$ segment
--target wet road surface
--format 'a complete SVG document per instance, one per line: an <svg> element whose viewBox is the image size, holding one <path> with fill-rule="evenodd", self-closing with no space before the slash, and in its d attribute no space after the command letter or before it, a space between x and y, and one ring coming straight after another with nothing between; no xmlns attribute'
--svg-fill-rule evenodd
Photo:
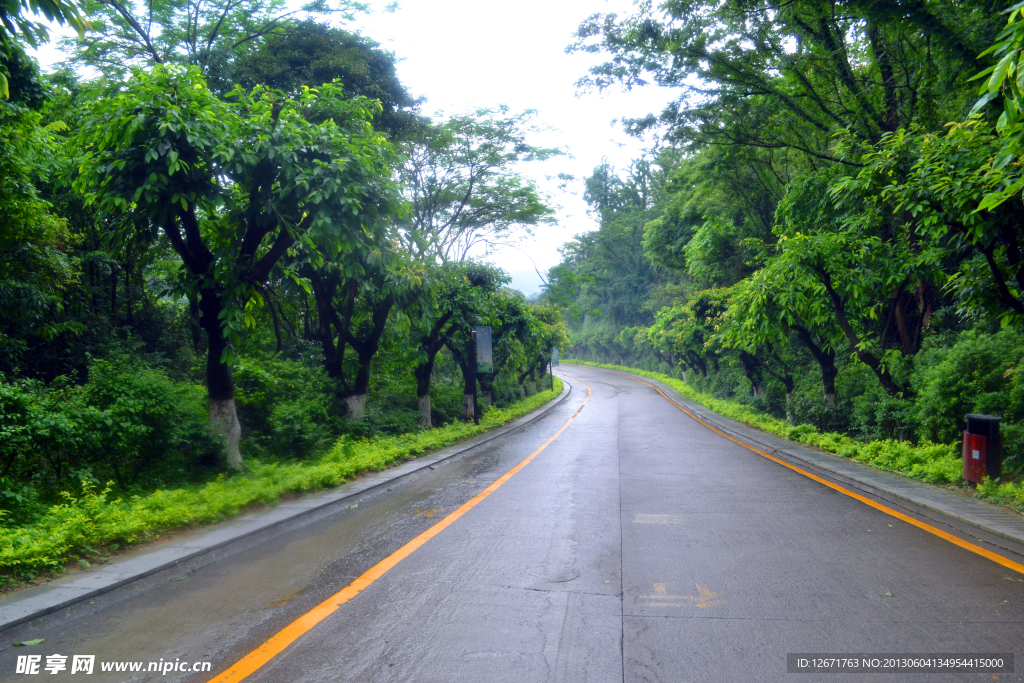
<svg viewBox="0 0 1024 683"><path fill-rule="evenodd" d="M851 675L786 674L786 653L1015 653L1024 672L1024 577L769 461L694 422L648 386L608 371L565 365L562 374L575 388L565 402L529 426L446 463L363 496L356 507L338 511L180 576L163 575L3 633L5 643L43 637L46 643L26 649L0 645L0 681L33 680L14 673L17 655L81 654L97 655L95 660L211 662L212 674L105 673L71 674L39 674L53 681L207 681L480 492L549 439L582 405L590 385L591 399L562 435L505 484L246 679L254 683L334 681L812 681L851 680ZM926 681L1022 680L1023 674L873 674L873 680Z"/></svg>

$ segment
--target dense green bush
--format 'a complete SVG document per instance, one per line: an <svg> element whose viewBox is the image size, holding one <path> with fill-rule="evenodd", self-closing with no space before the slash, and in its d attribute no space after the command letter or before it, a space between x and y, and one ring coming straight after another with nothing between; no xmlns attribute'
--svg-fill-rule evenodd
<svg viewBox="0 0 1024 683"><path fill-rule="evenodd" d="M1024 415L1024 344L1018 332L1004 328L994 335L972 330L965 332L951 345L943 345L940 338L929 339L919 355L912 381L916 393L916 415L920 437L942 442L952 442L959 439L965 427L965 415L969 413L985 413L1003 417L1004 452L1009 459L1007 465L1019 469L1021 456L1024 451L1019 423Z"/></svg>
<svg viewBox="0 0 1024 683"><path fill-rule="evenodd" d="M0 509L6 513L6 523L18 523L32 517L39 501L53 498L62 490L77 490L82 479L95 482L113 480L124 490L152 488L170 480L192 480L202 466L216 465L221 447L208 428L205 392L199 385L172 382L163 370L146 367L134 361L123 358L91 362L87 383L77 386L63 377L49 384L30 379L0 380L0 479Z"/></svg>
<svg viewBox="0 0 1024 683"><path fill-rule="evenodd" d="M261 454L273 454L283 457L307 457L323 449L344 431L339 406L335 405L330 381L319 365L300 360L257 357L242 358L235 370L236 395L239 417L246 438L242 441L248 449Z"/></svg>
<svg viewBox="0 0 1024 683"><path fill-rule="evenodd" d="M415 381L411 374L392 367L393 360L383 353L375 356L365 413L359 421L344 419L344 407L336 397L333 386L317 359L291 359L253 354L240 359L235 372L236 402L245 438L243 443L249 454L264 457L306 458L323 453L338 437L367 438L378 435L393 435L419 431L419 413L417 409ZM457 366L444 356L440 356L431 390L434 424L439 427L462 418L462 381Z"/></svg>
<svg viewBox="0 0 1024 683"><path fill-rule="evenodd" d="M88 381L81 391L92 418L91 428L100 449L93 461L99 466L97 474L103 476L107 467L123 490L139 482L140 476L148 475L156 485L160 481L187 479L189 470L198 464L217 465L220 444L208 428L206 391L199 385L172 382L162 370L147 368L127 360L116 361L96 360L90 366Z"/></svg>

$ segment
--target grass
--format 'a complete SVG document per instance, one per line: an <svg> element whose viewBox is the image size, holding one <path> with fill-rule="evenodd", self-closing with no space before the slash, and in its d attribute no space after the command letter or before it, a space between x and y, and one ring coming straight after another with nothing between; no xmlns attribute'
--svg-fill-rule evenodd
<svg viewBox="0 0 1024 683"><path fill-rule="evenodd" d="M865 463L877 469L893 472L930 483L963 486L960 444L939 444L926 441L915 444L893 440L858 441L844 434L832 432L822 432L812 425L794 425L739 403L715 398L675 378L659 373L622 366L565 359L561 362L628 372L654 379L671 387L690 400L720 415L749 425L763 431ZM986 481L974 491L978 497L1009 506L1017 510L1024 510L1024 488L1019 483Z"/></svg>
<svg viewBox="0 0 1024 683"><path fill-rule="evenodd" d="M272 504L287 496L332 488L368 472L380 471L401 462L450 446L520 417L557 397L563 385L556 377L554 390L543 391L503 409L492 408L483 414L479 425L460 423L402 435L359 440L343 437L326 453L315 459L288 462L251 460L247 473L221 477L204 484L159 491L126 499L112 497L110 485L102 491L83 483L83 494L77 497L64 493L63 503L52 506L36 524L0 529L0 587L32 580L40 571L58 571L68 562L101 556L99 548L113 550L154 539L162 533L218 522L261 505Z"/></svg>

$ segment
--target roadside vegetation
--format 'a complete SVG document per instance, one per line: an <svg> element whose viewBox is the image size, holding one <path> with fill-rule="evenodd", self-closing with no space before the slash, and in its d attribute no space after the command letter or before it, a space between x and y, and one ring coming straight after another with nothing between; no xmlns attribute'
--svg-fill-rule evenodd
<svg viewBox="0 0 1024 683"><path fill-rule="evenodd" d="M30 523L0 527L0 561L7 583L33 578L43 572L58 570L70 559L86 566L132 544L155 540L162 534L219 521L257 506L276 503L283 497L335 487L365 473L383 470L400 462L458 443L530 412L559 395L563 383L555 377L555 389L541 391L506 408L490 407L482 416L479 425L458 421L435 429L397 435L363 438L341 437L326 452L314 457L287 461L279 458L252 459L247 473L228 477L222 474L204 483L155 490L141 495L123 495L111 483L101 488L86 479L78 492L63 491L61 504L46 506Z"/></svg>
<svg viewBox="0 0 1024 683"><path fill-rule="evenodd" d="M624 170L602 164L586 182L586 197L599 228L566 244L542 298L564 309L575 359L658 373L680 391L718 412L780 435L936 483L959 483L958 454L968 412L1001 416L1003 477L980 488L981 495L1022 507L1024 499L1024 247L1021 156L1024 25L1019 4L940 1L927 5L843 2L751 3L668 0L638 4L632 14L595 15L581 25L571 49L607 57L580 84L600 90L654 82L678 96L662 113L625 122L629 131L654 137L656 148Z"/></svg>
<svg viewBox="0 0 1024 683"><path fill-rule="evenodd" d="M82 563L164 532L207 523L285 496L332 486L365 472L453 443L526 412L552 396L543 392L552 347L569 345L559 308L526 301L500 269L470 258L485 243L515 238L553 221L547 197L521 172L524 164L562 153L530 144L535 115L498 106L452 115L428 115L397 78L394 56L366 37L338 27L362 5L328 1L294 11L277 2L215 0L198 10L173 2L105 4L44 0L0 6L0 586L23 581L77 559ZM64 40L65 68L44 75L25 49L48 40L45 19L77 28L80 37ZM474 372L474 328L491 327L493 372ZM474 426L473 395L484 405L483 420Z"/></svg>

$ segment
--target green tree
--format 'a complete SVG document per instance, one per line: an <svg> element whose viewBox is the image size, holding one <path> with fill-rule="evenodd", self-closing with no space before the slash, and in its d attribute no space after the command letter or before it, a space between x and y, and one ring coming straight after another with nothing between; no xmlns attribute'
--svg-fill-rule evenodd
<svg viewBox="0 0 1024 683"><path fill-rule="evenodd" d="M64 43L73 64L95 68L112 81L124 80L132 69L160 65L196 66L206 75L218 78L229 69L231 62L241 53L263 39L284 34L298 20L316 15L335 14L348 18L365 7L361 3L343 0L333 3L323 0L298 7L290 7L285 0L212 0L199 4L183 0L155 0L146 3L133 0L86 0L82 7L90 18L90 31L84 37Z"/></svg>
<svg viewBox="0 0 1024 683"><path fill-rule="evenodd" d="M19 71L17 63L23 61L24 57L18 44L22 41L32 47L36 47L49 40L49 31L47 25L27 16L31 13L36 16L41 15L50 22L54 22L74 28L81 37L88 26L76 3L64 0L6 0L0 7L0 99L10 99L10 79Z"/></svg>
<svg viewBox="0 0 1024 683"><path fill-rule="evenodd" d="M899 228L910 248L934 262L944 261L945 271L951 273L945 288L961 302L961 311L969 317L991 317L1018 327L1024 324L1024 235L1019 228L1019 217L1024 209L1021 196L1013 193L983 209L978 206L1010 185L1018 172L1013 165L999 166L1002 141L983 120L975 119L949 126L946 134L931 134L914 127L883 138L879 144L868 149L862 157L863 171L834 187L836 198L857 197L851 212L858 222L888 223ZM975 258L963 258L972 252Z"/></svg>
<svg viewBox="0 0 1024 683"><path fill-rule="evenodd" d="M359 419L364 411L370 382L371 363L379 348L391 315L395 310L403 312L421 295L425 275L422 267L405 254L394 249L386 233L378 236L377 242L358 246L355 239L333 254L329 252L321 265L304 267L301 273L311 281L316 311L315 335L323 352L325 370L336 385L336 396L345 403L347 415L352 419ZM347 348L352 349L352 358L346 358Z"/></svg>
<svg viewBox="0 0 1024 683"><path fill-rule="evenodd" d="M227 101L214 97L196 68L156 67L149 73L137 71L121 93L89 104L77 143L86 151L77 185L108 211L136 214L146 220L126 223L129 230L161 230L181 260L180 290L198 299L200 323L207 336L208 355L206 376L211 422L228 437L228 458L232 467L242 465L238 447L240 433L235 409L231 343L253 319L248 308L282 257L295 243L346 239L364 205L377 199L388 182L390 147L369 123L379 106L364 99L342 99L339 87L330 84L319 90L305 89L298 99L279 99L262 87L247 93L238 88Z"/></svg>
<svg viewBox="0 0 1024 683"><path fill-rule="evenodd" d="M42 125L42 114L18 103L18 90L12 102L0 102L0 372L16 372L40 342L52 341L61 336L80 334L85 327L66 311L69 294L80 278L81 264L74 252L75 237L67 223L40 194L37 185L39 176L57 171L63 152L54 131Z"/></svg>
<svg viewBox="0 0 1024 683"><path fill-rule="evenodd" d="M1024 51L1024 3L1017 3L1003 11L1008 14L1007 25L996 37L994 43L982 54L982 58L990 56L994 63L973 78L981 80L980 97L970 113L996 108L988 103L1003 105L996 122L996 130L1002 142L1001 147L991 162L993 170L1006 172L1005 182L990 191L979 204L979 209L992 209L1015 195L1019 196L1024 184L1024 175L1020 170L1019 159L1024 142L1024 65L1021 61L1021 56Z"/></svg>
<svg viewBox="0 0 1024 683"><path fill-rule="evenodd" d="M289 25L283 31L273 33L244 50L230 65L227 72L218 78L227 90L237 84L248 90L261 84L297 97L303 86L316 87L339 80L347 97L365 97L380 101L382 110L374 121L374 127L394 139L411 135L418 129L419 119L411 110L417 103L397 77L395 55L382 49L378 43L367 37L348 31L312 21L305 21Z"/></svg>
<svg viewBox="0 0 1024 683"><path fill-rule="evenodd" d="M966 102L962 85L973 69L975 56L990 43L999 27L988 4L978 2L938 4L883 2L801 0L795 3L761 2L706 2L702 0L672 0L660 3L641 3L632 16L595 15L580 26L572 50L610 55L608 61L595 67L580 84L605 88L617 83L629 87L651 82L680 91L680 96L659 117L676 140L731 147L797 150L815 160L844 161L830 150L830 134L846 128L864 140L878 140L882 134L916 121L933 128L962 115ZM659 122L652 116L632 123L639 130Z"/></svg>
<svg viewBox="0 0 1024 683"><path fill-rule="evenodd" d="M437 354L450 343L454 336L461 333L464 340L468 339L469 331L478 324L486 308L487 299L507 280L507 276L494 267L469 261L443 263L429 270L427 275L431 296L421 297L410 311L411 321L410 337L416 349L416 359L413 373L416 379L418 408L421 414L420 424L427 428L432 427L430 389ZM475 378L467 377L464 369L465 396L471 394ZM461 354L462 350L456 346L456 351Z"/></svg>
<svg viewBox="0 0 1024 683"><path fill-rule="evenodd" d="M559 154L559 150L534 147L527 142L527 137L537 129L531 124L532 110L511 116L506 108L480 109L468 115L454 117L423 129L403 147L407 158L402 171L407 198L413 209L406 226L406 238L415 251L431 255L444 261L466 259L473 246L498 244L517 229L529 232L533 227L551 222L553 213L532 181L525 178L515 166L522 162L545 160Z"/></svg>

